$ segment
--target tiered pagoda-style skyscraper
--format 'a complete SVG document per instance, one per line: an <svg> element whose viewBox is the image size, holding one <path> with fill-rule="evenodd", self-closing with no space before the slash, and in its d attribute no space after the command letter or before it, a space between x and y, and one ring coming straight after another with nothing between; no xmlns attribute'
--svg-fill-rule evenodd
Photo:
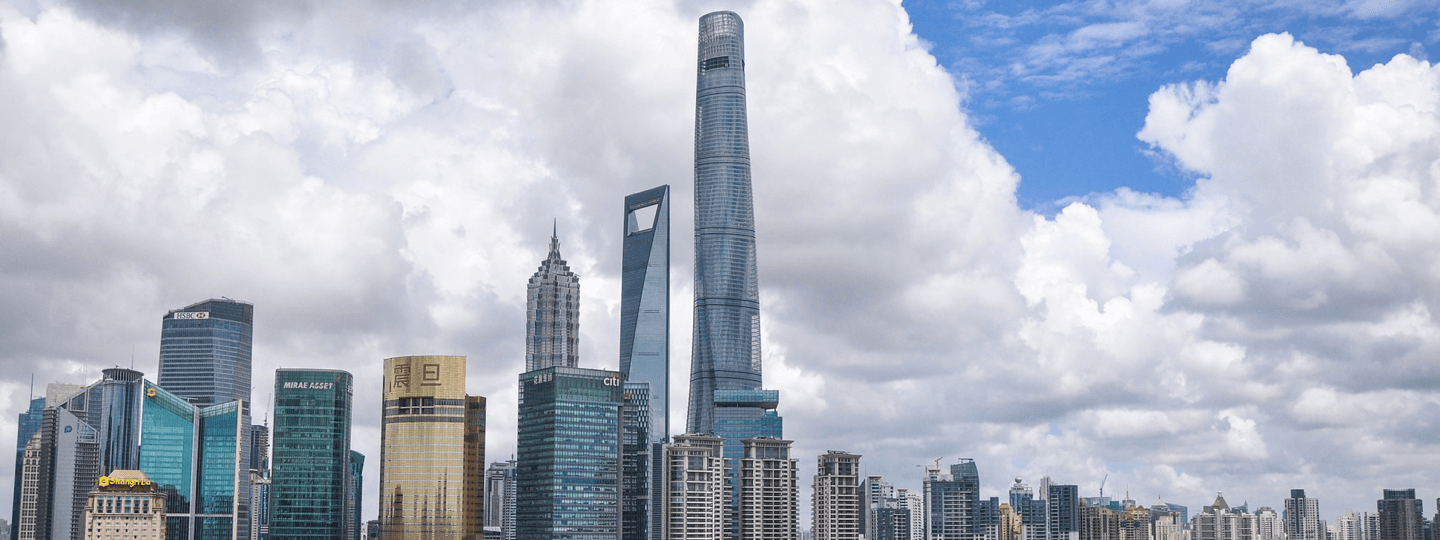
<svg viewBox="0 0 1440 540"><path fill-rule="evenodd" d="M549 254L529 281L527 297L526 372L554 366L576 367L578 362L578 324L580 295L578 276L572 272L559 252L558 232L552 234Z"/></svg>

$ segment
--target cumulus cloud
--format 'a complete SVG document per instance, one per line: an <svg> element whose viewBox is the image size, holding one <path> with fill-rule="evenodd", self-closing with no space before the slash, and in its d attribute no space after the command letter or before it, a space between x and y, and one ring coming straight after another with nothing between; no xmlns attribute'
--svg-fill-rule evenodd
<svg viewBox="0 0 1440 540"><path fill-rule="evenodd" d="M1141 141L1200 180L1180 199L1120 191L1080 196L1053 217L1036 215L1016 205L1017 174L971 125L952 74L937 66L896 2L775 0L744 4L767 384L782 391L781 411L802 460L831 448L864 453L867 471L918 488L916 465L944 455L977 457L988 492L1000 492L1012 476L1079 484L1088 495L1103 477L1192 506L1221 489L1274 505L1291 486L1364 502L1374 482L1435 483L1420 463L1440 448L1436 322L1440 91L1434 66L1405 55L1354 75L1345 62L1281 35L1263 35L1221 80L1168 85L1153 94ZM640 6L598 2L421 6L409 11L316 2L276 11L247 6L186 7L173 16L88 3L0 9L0 241L0 360L5 364L0 439L12 435L30 371L38 382L93 380L101 367L129 362L154 375L160 315L191 302L222 294L256 303L255 402L263 402L275 367L343 367L357 374L356 449L378 456L379 364L387 355L468 354L470 392L489 397L490 459L507 458L514 444L515 378L522 364L524 282L544 254L552 223L558 223L563 252L582 279L582 364L616 366L620 204L623 195L667 182L674 188L674 403L686 403L691 255L691 155L695 22L706 7L655 1ZM1075 33L1089 48L1139 38L1143 26L1113 24ZM205 32L226 16L238 21L220 36Z"/></svg>

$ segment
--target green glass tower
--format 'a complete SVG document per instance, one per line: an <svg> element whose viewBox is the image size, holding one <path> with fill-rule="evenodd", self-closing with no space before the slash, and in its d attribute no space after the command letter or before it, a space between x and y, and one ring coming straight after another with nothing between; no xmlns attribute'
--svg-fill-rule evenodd
<svg viewBox="0 0 1440 540"><path fill-rule="evenodd" d="M277 369L275 378L274 433L272 444L270 503L271 510L270 537L274 540L352 540L354 515L350 510L354 473L352 469L350 443L353 376L346 371L311 369Z"/></svg>
<svg viewBox="0 0 1440 540"><path fill-rule="evenodd" d="M620 540L621 530L622 407L624 403L623 377L619 372L556 366L528 372L520 376L523 399L519 409L517 467L516 540Z"/></svg>

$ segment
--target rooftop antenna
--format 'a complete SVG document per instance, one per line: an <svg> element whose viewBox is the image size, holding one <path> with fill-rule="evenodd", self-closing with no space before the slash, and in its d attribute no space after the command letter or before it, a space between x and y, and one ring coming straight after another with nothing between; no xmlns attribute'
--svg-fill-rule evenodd
<svg viewBox="0 0 1440 540"><path fill-rule="evenodd" d="M131 357L130 368L133 372L134 365L135 353L135 346L132 342L132 352Z"/></svg>
<svg viewBox="0 0 1440 540"><path fill-rule="evenodd" d="M35 398L33 390L34 384L34 376L33 371L31 375L29 395L29 400L33 400Z"/></svg>

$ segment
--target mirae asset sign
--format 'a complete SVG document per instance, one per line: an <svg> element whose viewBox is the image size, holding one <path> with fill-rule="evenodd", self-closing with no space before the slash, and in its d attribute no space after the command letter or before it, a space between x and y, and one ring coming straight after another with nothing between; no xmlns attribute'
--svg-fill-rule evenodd
<svg viewBox="0 0 1440 540"><path fill-rule="evenodd" d="M283 384L284 389L332 390L335 386L335 382L315 382L293 381L288 381Z"/></svg>

